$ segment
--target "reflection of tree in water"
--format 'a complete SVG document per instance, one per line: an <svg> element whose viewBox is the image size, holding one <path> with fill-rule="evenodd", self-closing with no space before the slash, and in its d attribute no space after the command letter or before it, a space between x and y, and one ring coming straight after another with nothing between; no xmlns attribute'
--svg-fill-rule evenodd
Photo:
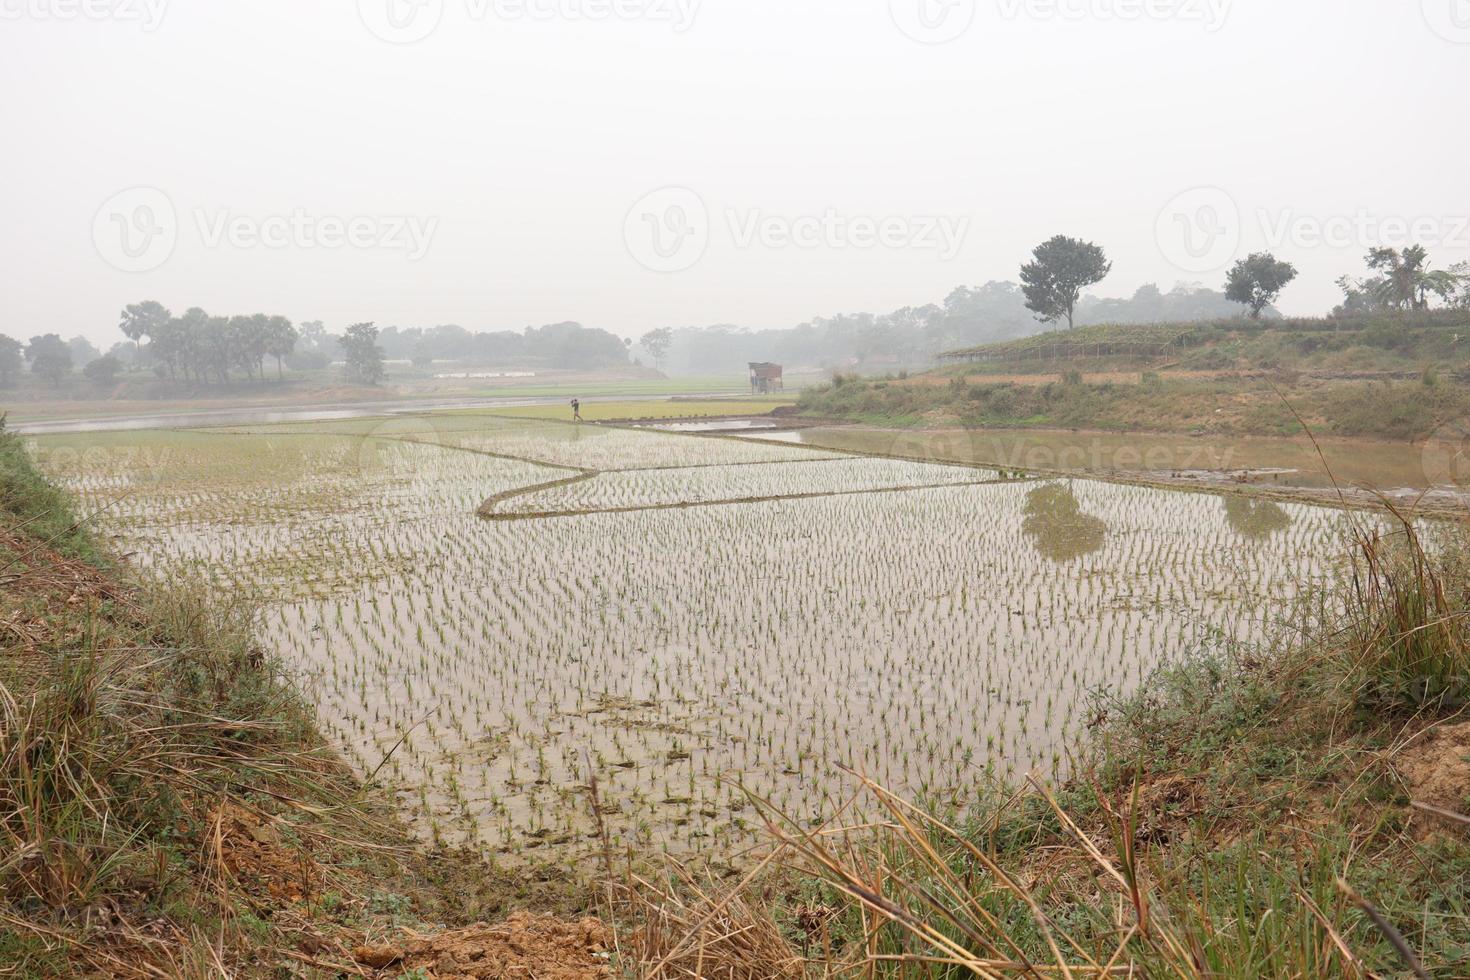
<svg viewBox="0 0 1470 980"><path fill-rule="evenodd" d="M1044 557L1057 562L1069 561L1099 550L1104 544L1109 526L1102 520L1083 512L1071 486L1055 483L1038 487L1027 494L1023 529Z"/></svg>
<svg viewBox="0 0 1470 980"><path fill-rule="evenodd" d="M1264 539L1289 527L1292 522L1291 516L1277 504L1268 500L1258 500L1240 496L1225 496L1224 503L1227 519L1232 528L1242 536L1255 539Z"/></svg>

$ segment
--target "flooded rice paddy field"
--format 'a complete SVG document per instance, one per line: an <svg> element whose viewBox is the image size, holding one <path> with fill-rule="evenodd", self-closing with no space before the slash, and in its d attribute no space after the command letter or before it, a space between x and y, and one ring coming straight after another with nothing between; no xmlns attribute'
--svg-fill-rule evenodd
<svg viewBox="0 0 1470 980"><path fill-rule="evenodd" d="M838 452L714 437L461 414L182 432L120 432L37 437L36 455L150 571L190 573L261 600L260 637L302 675L326 732L363 773L382 766L425 835L508 855L591 853L594 828L584 787L595 772L609 829L619 843L731 855L756 836L746 788L804 819L828 812L848 764L911 794L962 799L997 773L1058 773L1087 725L1090 692L1129 690L1162 660L1217 637L1259 633L1340 552L1343 515L1329 509L1097 482L1008 479L989 468L849 457Z"/></svg>

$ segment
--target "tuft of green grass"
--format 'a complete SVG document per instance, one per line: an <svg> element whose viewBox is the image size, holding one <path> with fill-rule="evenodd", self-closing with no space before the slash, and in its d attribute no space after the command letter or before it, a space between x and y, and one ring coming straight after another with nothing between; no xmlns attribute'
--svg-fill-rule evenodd
<svg viewBox="0 0 1470 980"><path fill-rule="evenodd" d="M39 545L49 547L69 557L98 561L100 556L95 543L84 522L75 515L71 499L62 490L51 483L36 468L21 438L6 428L6 416L0 414L0 512L13 530L23 531Z"/></svg>

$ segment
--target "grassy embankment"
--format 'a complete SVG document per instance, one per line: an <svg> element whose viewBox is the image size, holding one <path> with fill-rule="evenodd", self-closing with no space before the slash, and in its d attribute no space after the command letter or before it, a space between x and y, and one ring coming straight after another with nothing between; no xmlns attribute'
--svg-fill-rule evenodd
<svg viewBox="0 0 1470 980"><path fill-rule="evenodd" d="M1470 372L1470 310L1406 316L1343 320L1234 321L1220 324L1080 328L974 349L976 359L910 378L837 378L833 384L803 392L800 404L805 414L887 425L953 425L1007 428L1070 428L1115 431L1161 431L1278 436L1301 435L1301 418L1318 433L1414 441L1470 415L1470 389L1462 382Z"/></svg>
<svg viewBox="0 0 1470 980"><path fill-rule="evenodd" d="M1096 740L1074 780L1062 786L1001 787L962 818L915 806L855 777L854 784L886 814L885 823L848 833L771 815L787 862L804 870L807 883L773 910L720 900L729 893L713 887L679 915L668 914L669 978L699 961L706 977L812 976L810 960L870 977L1269 977L1470 976L1470 639L1470 542L1463 527L1433 529L1431 546L1401 525L1386 537L1365 528L1357 538L1355 560L1339 586L1309 597L1273 642L1247 648L1220 643L1181 658L1131 699L1097 701ZM697 927L696 940L678 944L684 927Z"/></svg>
<svg viewBox="0 0 1470 980"><path fill-rule="evenodd" d="M545 880L493 872L472 855L418 852L380 799L392 799L381 788L361 786L321 741L307 707L277 663L251 640L252 613L236 604L214 604L182 583L143 584L112 559L75 514L69 499L39 476L20 441L0 423L0 972L21 976L335 976L359 971L354 951L411 924L463 925L523 907L575 911L587 897L566 875Z"/></svg>

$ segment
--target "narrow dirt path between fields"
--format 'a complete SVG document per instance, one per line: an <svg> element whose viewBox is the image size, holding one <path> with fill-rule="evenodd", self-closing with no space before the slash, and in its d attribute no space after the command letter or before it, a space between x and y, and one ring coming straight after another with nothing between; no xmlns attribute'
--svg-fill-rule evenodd
<svg viewBox="0 0 1470 980"><path fill-rule="evenodd" d="M758 496L701 501L682 501L575 510L501 513L486 512L483 506L479 516L496 521L511 521L571 517L605 514L617 514L753 504L834 497L903 493L931 490L1034 482L1029 479L995 479L990 480L907 485L834 491L824 491ZM511 498L537 488L528 488L520 493L510 493ZM581 482L577 480L567 480L552 485Z"/></svg>

